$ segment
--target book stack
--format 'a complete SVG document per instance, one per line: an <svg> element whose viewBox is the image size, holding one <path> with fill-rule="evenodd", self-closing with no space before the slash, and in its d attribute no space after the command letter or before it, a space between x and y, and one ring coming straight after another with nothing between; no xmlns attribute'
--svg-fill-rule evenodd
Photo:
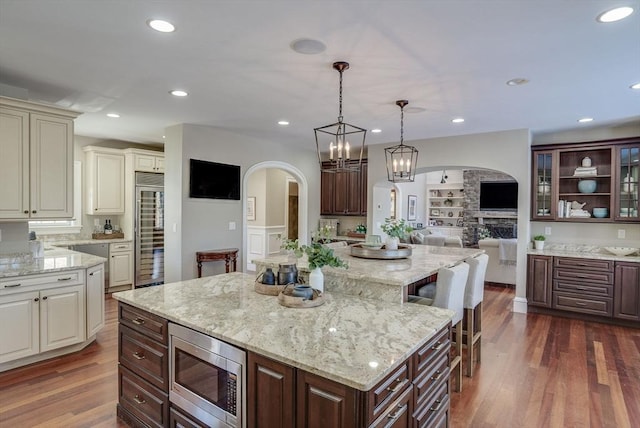
<svg viewBox="0 0 640 428"><path fill-rule="evenodd" d="M597 174L597 167L577 167L574 172L574 176L596 176Z"/></svg>

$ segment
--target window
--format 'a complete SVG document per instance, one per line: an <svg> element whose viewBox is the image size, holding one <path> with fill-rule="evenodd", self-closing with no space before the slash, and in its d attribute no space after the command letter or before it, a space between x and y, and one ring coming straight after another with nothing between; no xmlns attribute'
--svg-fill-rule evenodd
<svg viewBox="0 0 640 428"><path fill-rule="evenodd" d="M33 221L29 221L29 230L34 231L38 234L53 234L76 233L80 233L82 226L82 163L79 161L74 161L74 186L73 190L74 200L74 218L70 220L55 220Z"/></svg>

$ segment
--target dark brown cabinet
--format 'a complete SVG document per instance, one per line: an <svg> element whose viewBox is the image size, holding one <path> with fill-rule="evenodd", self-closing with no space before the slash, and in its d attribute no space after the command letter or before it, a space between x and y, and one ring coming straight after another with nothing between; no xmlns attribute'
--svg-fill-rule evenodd
<svg viewBox="0 0 640 428"><path fill-rule="evenodd" d="M552 308L586 314L605 316L613 316L613 292L614 262L609 260L602 260L578 258L554 257Z"/></svg>
<svg viewBox="0 0 640 428"><path fill-rule="evenodd" d="M639 222L640 178L640 137L616 140L574 144L561 144L534 146L532 156L531 220L544 221L581 222ZM582 209L588 212L591 216L581 216L579 212L571 213L569 209L561 207L574 201L583 204ZM599 208L605 213L601 216L595 217L593 208Z"/></svg>
<svg viewBox="0 0 640 428"><path fill-rule="evenodd" d="M295 427L294 408L295 369L291 367L254 353L249 352L247 374L248 381L247 398L247 415L249 427L274 428L280 428Z"/></svg>
<svg viewBox="0 0 640 428"><path fill-rule="evenodd" d="M347 216L354 215L361 216L367 214L367 161L363 160L360 170L350 171L331 172L325 169L321 171L321 215L343 215ZM351 162L355 165L358 162Z"/></svg>
<svg viewBox="0 0 640 428"><path fill-rule="evenodd" d="M613 314L615 318L634 321L640 321L640 263L616 262L615 266L614 301L614 309Z"/></svg>
<svg viewBox="0 0 640 428"><path fill-rule="evenodd" d="M168 375L168 322L162 318L125 304L119 304L119 401L117 407L117 415L134 427L167 427L169 422Z"/></svg>
<svg viewBox="0 0 640 428"><path fill-rule="evenodd" d="M309 428L342 427L350 427L363 426L357 422L356 405L357 391L352 388L303 371L298 371L296 393L297 426Z"/></svg>
<svg viewBox="0 0 640 428"><path fill-rule="evenodd" d="M527 293L528 305L544 307L551 307L552 276L553 268L551 256L533 255L528 255L528 262L527 285Z"/></svg>

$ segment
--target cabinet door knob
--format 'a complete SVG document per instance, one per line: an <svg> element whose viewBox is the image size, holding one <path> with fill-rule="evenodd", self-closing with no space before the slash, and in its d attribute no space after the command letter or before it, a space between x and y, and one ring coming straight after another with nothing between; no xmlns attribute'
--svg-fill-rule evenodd
<svg viewBox="0 0 640 428"><path fill-rule="evenodd" d="M46 300L48 299L48 296L45 296L41 299Z"/></svg>
<svg viewBox="0 0 640 428"><path fill-rule="evenodd" d="M36 210L32 210L33 215L34 214L38 212Z"/></svg>
<svg viewBox="0 0 640 428"><path fill-rule="evenodd" d="M24 214L28 214L30 212L28 210L24 210Z"/></svg>
<svg viewBox="0 0 640 428"><path fill-rule="evenodd" d="M97 208L93 209L96 211L99 209Z"/></svg>
<svg viewBox="0 0 640 428"><path fill-rule="evenodd" d="M34 301L37 302L39 301L39 298L35 297L37 298L34 298Z"/></svg>

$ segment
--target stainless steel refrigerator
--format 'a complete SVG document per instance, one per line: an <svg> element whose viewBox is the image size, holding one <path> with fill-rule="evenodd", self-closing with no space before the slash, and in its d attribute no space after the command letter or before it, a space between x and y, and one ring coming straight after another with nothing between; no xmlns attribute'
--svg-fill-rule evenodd
<svg viewBox="0 0 640 428"><path fill-rule="evenodd" d="M164 174L136 172L136 190L135 247L136 251L135 258L135 287L141 287L164 283Z"/></svg>

